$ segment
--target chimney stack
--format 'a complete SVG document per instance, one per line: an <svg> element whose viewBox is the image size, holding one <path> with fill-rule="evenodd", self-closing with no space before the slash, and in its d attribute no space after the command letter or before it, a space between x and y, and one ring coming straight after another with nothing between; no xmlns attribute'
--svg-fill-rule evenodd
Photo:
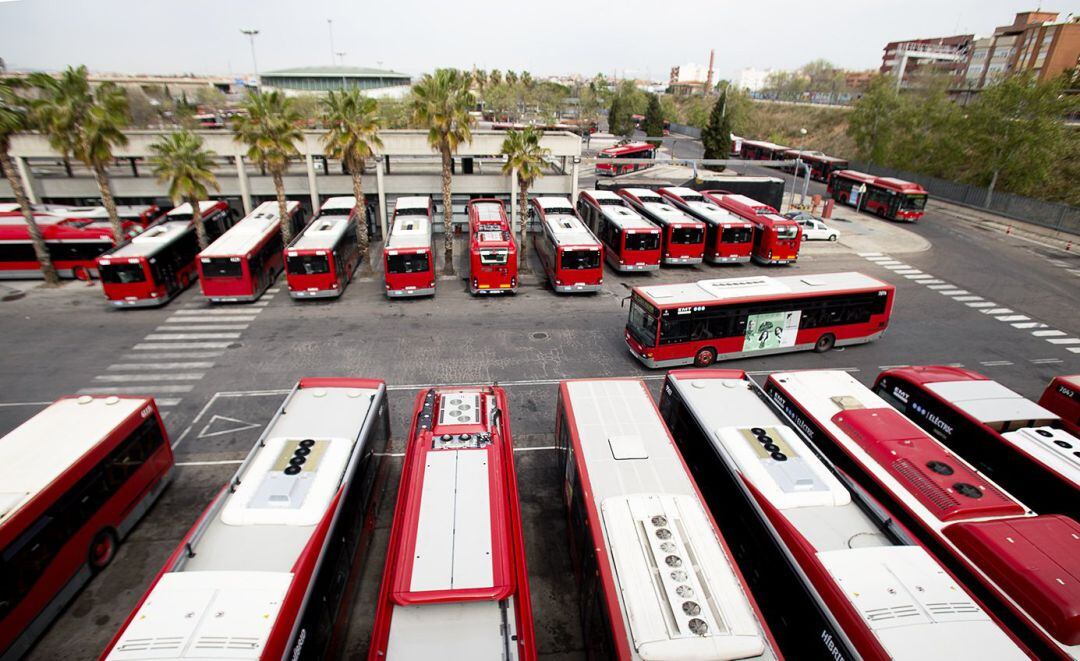
<svg viewBox="0 0 1080 661"><path fill-rule="evenodd" d="M710 53L709 65L704 92L706 96L712 94L714 71L714 62L715 50L711 48Z"/></svg>

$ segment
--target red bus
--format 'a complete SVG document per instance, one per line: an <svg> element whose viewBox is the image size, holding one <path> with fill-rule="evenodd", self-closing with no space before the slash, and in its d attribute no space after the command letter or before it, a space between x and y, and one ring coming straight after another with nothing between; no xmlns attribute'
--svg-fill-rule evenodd
<svg viewBox="0 0 1080 661"><path fill-rule="evenodd" d="M436 290L435 262L432 244L432 222L433 212L431 198L426 196L401 197L396 200L388 238L385 243L383 253L386 295L390 297L409 297L434 295Z"/></svg>
<svg viewBox="0 0 1080 661"><path fill-rule="evenodd" d="M145 397L87 396L63 397L0 439L0 658L20 659L84 584L113 561L118 546L157 499L171 477L174 460L169 439L153 399Z"/></svg>
<svg viewBox="0 0 1080 661"><path fill-rule="evenodd" d="M494 199L475 199L468 203L470 237L470 290L472 294L515 293L517 288L517 247L502 202Z"/></svg>
<svg viewBox="0 0 1080 661"><path fill-rule="evenodd" d="M290 392L240 467L192 526L101 656L112 661L153 658L280 659L339 658L363 562L374 534L378 504L386 480L389 421L385 384L378 380L349 378L303 378Z"/></svg>
<svg viewBox="0 0 1080 661"><path fill-rule="evenodd" d="M117 205L117 213L121 221L131 222L141 227L145 228L161 218L163 214L162 210L155 204L147 205Z"/></svg>
<svg viewBox="0 0 1080 661"><path fill-rule="evenodd" d="M837 171L846 169L850 163L845 159L829 156L819 151L789 149L782 153L783 158L790 160L800 159L810 168L810 178L822 182L828 182L832 174ZM784 170L791 171L795 168L791 167Z"/></svg>
<svg viewBox="0 0 1080 661"><path fill-rule="evenodd" d="M508 405L504 390L498 387L429 387L417 395L398 491L368 659L489 659L532 660L537 658Z"/></svg>
<svg viewBox="0 0 1080 661"><path fill-rule="evenodd" d="M705 243L705 223L684 213L673 206L666 204L663 198L654 190L641 188L619 189L618 194L628 200L632 208L661 229L662 245L662 264L671 265L702 263Z"/></svg>
<svg viewBox="0 0 1080 661"><path fill-rule="evenodd" d="M840 170L835 172L828 181L827 191L835 200L891 220L907 220L915 222L923 217L928 199L928 193L921 185L893 178L879 177L851 170ZM866 188L865 194L860 194L859 190L864 184Z"/></svg>
<svg viewBox="0 0 1080 661"><path fill-rule="evenodd" d="M630 208L627 201L613 192L605 190L584 190L579 193L577 208L580 216L593 233L605 245L605 257L609 265L619 272L650 271L659 269L661 256L661 232L658 227Z"/></svg>
<svg viewBox="0 0 1080 661"><path fill-rule="evenodd" d="M752 258L762 264L779 265L794 263L797 259L801 243L802 229L797 222L779 215L774 208L742 195L727 194L725 191L713 190L704 192L706 199L714 202L720 206L751 222L754 226L753 247Z"/></svg>
<svg viewBox="0 0 1080 661"><path fill-rule="evenodd" d="M790 656L859 659L1024 658L1024 653L1010 635L892 516L791 426L757 385L740 370L670 371L661 390L660 412L745 573L781 646ZM910 613L898 627L893 612ZM940 599L949 603L946 609L937 608Z"/></svg>
<svg viewBox="0 0 1080 661"><path fill-rule="evenodd" d="M602 150L597 154L598 161L595 166L596 176L615 176L645 169L653 165L649 163L637 164L621 164L613 162L606 162L621 159L654 159L656 152L656 147L646 142L631 142L616 145Z"/></svg>
<svg viewBox="0 0 1080 661"><path fill-rule="evenodd" d="M666 200L689 215L705 223L704 261L714 264L744 263L750 261L753 248L753 223L722 208L712 201L706 200L703 194L698 191L684 187L659 188L659 194Z"/></svg>
<svg viewBox="0 0 1080 661"><path fill-rule="evenodd" d="M1080 375L1055 377L1047 387L1040 398L1039 404L1059 416L1063 427L1075 436L1080 437ZM1080 459L1080 447L1075 447L1073 455Z"/></svg>
<svg viewBox="0 0 1080 661"><path fill-rule="evenodd" d="M875 392L947 447L1040 512L1064 514L1080 519L1080 439L1069 432L1056 414L977 372L951 366L910 366L885 370L879 374L874 386Z"/></svg>
<svg viewBox="0 0 1080 661"><path fill-rule="evenodd" d="M587 659L781 659L771 632L720 528L704 505L702 496L679 454L643 380L618 378L561 381L556 416L556 445L562 459L563 495L568 514L571 559L574 569Z"/></svg>
<svg viewBox="0 0 1080 661"><path fill-rule="evenodd" d="M789 148L766 141L762 141L742 139L740 153L741 158L748 160L785 160L784 154Z"/></svg>
<svg viewBox="0 0 1080 661"><path fill-rule="evenodd" d="M534 197L531 201L530 215L539 218L541 231L534 234L534 247L554 290L561 293L594 292L601 290L603 281L603 246L577 215L569 199L562 197Z"/></svg>
<svg viewBox="0 0 1080 661"><path fill-rule="evenodd" d="M625 340L633 355L647 366L652 368L688 365L706 367L715 361L812 349L823 353L837 346L846 346L870 342L882 336L888 325L893 303L894 286L854 271L804 276L772 277L762 276L636 287L632 289L629 314L625 329Z"/></svg>
<svg viewBox="0 0 1080 661"><path fill-rule="evenodd" d="M361 257L356 237L357 217L355 210L355 196L329 198L321 207L319 215L308 224L293 240L286 249L285 263L286 279L291 297L295 299L332 298L339 297L351 280Z"/></svg>
<svg viewBox="0 0 1080 661"><path fill-rule="evenodd" d="M268 289L283 269L283 248L280 230L279 206L275 200L262 204L238 222L198 255L199 278L203 295L212 302L228 302L255 301ZM287 202L288 222L292 223L294 233L304 226L304 212L298 202Z"/></svg>
<svg viewBox="0 0 1080 661"><path fill-rule="evenodd" d="M1080 594L1075 577L1080 576L1080 553L1076 553L1080 524L1068 516L1037 514L919 428L845 371L817 371L774 373L767 380L765 390L793 423L812 439L819 450L898 518L941 562L1039 658L1076 658L1080 651Z"/></svg>
<svg viewBox="0 0 1080 661"><path fill-rule="evenodd" d="M61 278L86 278L97 273L96 258L115 246L111 230L107 227L86 228L89 222L35 213L35 220L41 232L54 266ZM21 214L0 216L0 279L34 279L43 277L30 237L29 229Z"/></svg>

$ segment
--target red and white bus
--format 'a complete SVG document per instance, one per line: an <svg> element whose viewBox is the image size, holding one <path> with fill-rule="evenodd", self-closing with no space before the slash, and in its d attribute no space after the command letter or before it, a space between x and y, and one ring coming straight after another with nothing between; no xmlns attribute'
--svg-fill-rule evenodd
<svg viewBox="0 0 1080 661"><path fill-rule="evenodd" d="M794 160L800 159L810 170L810 178L822 182L828 182L832 174L837 171L846 169L849 165L849 160L829 156L820 151L789 149L782 153L783 159ZM792 171L795 167L783 168L788 171Z"/></svg>
<svg viewBox="0 0 1080 661"><path fill-rule="evenodd" d="M571 560L574 568L587 659L781 659L768 626L722 532L708 511L700 493L661 418L646 385L640 379L575 379L560 383L556 422L556 443L563 460L563 498L568 511Z"/></svg>
<svg viewBox="0 0 1080 661"><path fill-rule="evenodd" d="M911 366L888 369L877 376L874 391L943 444L1039 512L1065 514L1080 519L1080 439L1069 432L1056 414L977 372L951 366Z"/></svg>
<svg viewBox="0 0 1080 661"><path fill-rule="evenodd" d="M828 181L827 192L837 201L878 215L891 220L902 220L917 221L923 217L928 199L928 193L921 185L894 178L879 177L851 170L837 170ZM865 193L859 193L861 186L865 186Z"/></svg>
<svg viewBox="0 0 1080 661"><path fill-rule="evenodd" d="M531 201L530 214L540 219L541 231L534 234L534 247L554 290L561 293L594 292L601 290L603 281L603 246L577 215L569 199L562 197L534 197Z"/></svg>
<svg viewBox="0 0 1080 661"><path fill-rule="evenodd" d="M1039 400L1039 404L1059 416L1063 427L1075 436L1080 437L1080 375L1054 377L1043 393ZM1080 459L1080 447L1075 447L1072 455Z"/></svg>
<svg viewBox="0 0 1080 661"><path fill-rule="evenodd" d="M362 258L356 238L357 221L354 196L329 198L322 206L318 217L312 220L293 240L285 250L285 265L286 279L291 297L298 300L339 297L352 279L354 272Z"/></svg>
<svg viewBox="0 0 1080 661"><path fill-rule="evenodd" d="M199 277L203 295L212 302L230 302L255 301L270 287L284 267L282 239L280 229L279 207L276 201L270 201L262 204L237 223L198 255ZM298 201L288 201L287 210L294 232L298 232L304 225L304 212Z"/></svg>
<svg viewBox="0 0 1080 661"><path fill-rule="evenodd" d="M753 223L722 208L712 201L706 200L703 194L698 191L684 187L659 188L659 194L666 200L689 215L705 223L704 261L715 264L745 263L751 260L754 227Z"/></svg>
<svg viewBox="0 0 1080 661"><path fill-rule="evenodd" d="M517 247L502 202L494 199L473 199L468 204L470 238L470 290L472 294L515 293L517 288Z"/></svg>
<svg viewBox="0 0 1080 661"><path fill-rule="evenodd" d="M784 152L788 151L788 147L765 141L752 140L742 139L740 153L741 158L748 160L785 160Z"/></svg>
<svg viewBox="0 0 1080 661"><path fill-rule="evenodd" d="M793 657L847 659L949 659L1024 658L1025 654L1007 631L889 513L782 418L762 390L740 370L670 371L661 391L660 411L718 523L725 534L783 650ZM904 626L897 626L896 617L904 617Z"/></svg>
<svg viewBox="0 0 1080 661"><path fill-rule="evenodd" d="M1075 550L1080 538L1080 525L1067 515L1038 515L961 458L948 450L845 371L818 371L773 373L764 388L797 428L801 429L831 461L869 492L905 526L1039 658L1077 658L1080 653L1080 595L1075 577L1080 576L1080 554Z"/></svg>
<svg viewBox="0 0 1080 661"><path fill-rule="evenodd" d="M505 391L498 387L432 387L418 393L405 453L368 658L372 660L428 659L531 660L537 658L508 406Z"/></svg>
<svg viewBox="0 0 1080 661"><path fill-rule="evenodd" d="M145 397L85 396L63 397L0 439L0 658L20 659L84 584L113 561L118 546L157 499L171 477L174 460L169 440L153 399Z"/></svg>
<svg viewBox="0 0 1080 661"><path fill-rule="evenodd" d="M86 278L97 274L96 258L115 246L111 230L106 226L87 229L89 222L35 213L35 219L59 276L65 278ZM34 279L43 277L26 222L20 214L0 217L0 279Z"/></svg>
<svg viewBox="0 0 1080 661"><path fill-rule="evenodd" d="M161 218L163 214L162 210L155 204L147 205L117 205L117 211L118 217L123 221L130 222L144 228L148 227L153 223Z"/></svg>
<svg viewBox="0 0 1080 661"><path fill-rule="evenodd" d="M754 227L752 258L762 264L780 265L793 263L797 260L802 239L802 228L796 221L781 216L774 208L742 195L730 194L720 190L712 190L703 192L706 199L752 223Z"/></svg>
<svg viewBox="0 0 1080 661"><path fill-rule="evenodd" d="M396 200L388 238L385 243L383 253L386 295L390 297L410 297L434 295L436 287L435 262L432 244L432 223L433 211L431 198L426 196L401 197Z"/></svg>
<svg viewBox="0 0 1080 661"><path fill-rule="evenodd" d="M605 246L605 257L609 265L618 272L652 271L660 268L662 234L658 227L630 208L627 201L613 192L605 190L584 190L579 193L577 208L580 216L593 233Z"/></svg>
<svg viewBox="0 0 1080 661"><path fill-rule="evenodd" d="M101 657L114 661L154 658L315 659L339 657L361 569L374 533L378 502L386 481L389 422L385 385L379 380L348 378L303 378L289 394L231 480L221 490L174 551Z"/></svg>
<svg viewBox="0 0 1080 661"><path fill-rule="evenodd" d="M621 159L654 159L656 152L656 147L646 142L630 142L603 149L597 155L598 160L595 167L596 176L615 176L642 170L652 166L650 163L633 164L629 163L623 164L607 161L617 161Z"/></svg>
<svg viewBox="0 0 1080 661"><path fill-rule="evenodd" d="M103 254L97 261L97 270L100 276L105 296L112 305L122 308L160 306L166 304L193 282L197 277L196 256L199 250L190 205L185 204L168 213L164 218L123 244ZM210 241L222 235L235 218L224 202L203 201L199 203L206 215L202 220Z"/></svg>
<svg viewBox="0 0 1080 661"><path fill-rule="evenodd" d="M837 273L782 277L761 276L635 287L631 291L629 316L625 329L625 341L635 357L647 366L653 368L689 365L704 367L721 360L813 349L823 353L837 346L848 346L870 342L882 336L888 325L893 303L894 286L857 272Z"/></svg>
<svg viewBox="0 0 1080 661"><path fill-rule="evenodd" d="M628 200L632 208L661 229L662 245L661 263L667 265L694 264L702 263L705 247L705 223L684 213L675 207L665 203L663 198L654 190L641 188L619 189L618 194Z"/></svg>

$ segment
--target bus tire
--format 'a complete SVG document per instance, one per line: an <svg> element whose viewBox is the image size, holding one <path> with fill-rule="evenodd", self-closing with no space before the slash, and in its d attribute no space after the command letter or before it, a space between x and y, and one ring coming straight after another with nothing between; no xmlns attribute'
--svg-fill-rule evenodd
<svg viewBox="0 0 1080 661"><path fill-rule="evenodd" d="M714 363L716 359L716 350L710 347L706 347L699 349L694 358L694 366L701 368L707 367Z"/></svg>
<svg viewBox="0 0 1080 661"><path fill-rule="evenodd" d="M108 566L114 558L119 542L117 534L112 528L104 528L96 533L92 539L88 551L88 563L91 571L95 573L99 572Z"/></svg>
<svg viewBox="0 0 1080 661"><path fill-rule="evenodd" d="M819 337L814 347L814 352L823 353L829 351L835 346L836 337L830 333L826 333Z"/></svg>

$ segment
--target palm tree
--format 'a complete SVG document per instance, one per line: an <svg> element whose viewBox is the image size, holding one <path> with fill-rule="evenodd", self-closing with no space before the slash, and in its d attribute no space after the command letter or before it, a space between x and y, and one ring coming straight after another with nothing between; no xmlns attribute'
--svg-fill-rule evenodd
<svg viewBox="0 0 1080 661"><path fill-rule="evenodd" d="M288 222L287 203L285 195L283 177L289 166L289 157L299 154L296 144L304 137L300 127L303 119L292 100L277 90L261 93L250 93L242 105L245 114L240 115L234 122L234 132L237 139L248 147L246 156L270 173L275 189L281 221L281 231L284 244L288 245L292 238L292 225Z"/></svg>
<svg viewBox="0 0 1080 661"><path fill-rule="evenodd" d="M337 93L331 91L323 103L323 121L328 128L323 140L329 156L342 161L352 178L357 219L356 240L365 262L365 268L370 269L369 241L365 199L363 191L362 178L367 159L373 156L376 149L382 149L382 141L378 134L380 127L377 102L373 99L363 97L358 90L353 89Z"/></svg>
<svg viewBox="0 0 1080 661"><path fill-rule="evenodd" d="M59 278L39 227L35 221L30 203L9 153L11 137L21 131L29 130L32 126L27 101L16 92L22 82L14 79L0 79L0 167L10 186L24 217L35 255L40 265L46 284L51 286L59 284Z"/></svg>
<svg viewBox="0 0 1080 661"><path fill-rule="evenodd" d="M86 66L66 69L58 78L44 73L30 74L29 81L40 90L39 98L33 105L34 122L48 135L51 146L66 157L73 157L87 165L93 171L117 244L123 240L124 234L111 189L107 168L113 159L113 148L127 144L128 140L122 130L129 121L128 98L122 89L112 83L103 83L91 90Z"/></svg>
<svg viewBox="0 0 1080 661"><path fill-rule="evenodd" d="M542 132L535 130L531 125L521 130L509 130L499 152L507 158L502 169L504 174L512 175L516 172L519 199L518 204L518 211L520 231L520 238L518 255L520 272L529 272L528 262L526 258L526 229L528 189L536 179L543 175L545 160L550 154L550 150L540 146Z"/></svg>
<svg viewBox="0 0 1080 661"><path fill-rule="evenodd" d="M154 154L151 160L155 174L162 183L169 182L169 195L175 206L185 201L191 205L194 224L200 249L205 249L209 243L201 212L200 201L208 197L208 186L220 191L216 178L211 170L216 153L206 148L202 137L185 130L167 135L149 147Z"/></svg>
<svg viewBox="0 0 1080 661"><path fill-rule="evenodd" d="M418 125L429 127L428 142L432 149L440 154L442 163L442 190L444 217L444 248L445 274L454 274L451 184L452 156L462 142L471 142L471 109L475 103L473 95L469 91L469 76L455 69L437 69L434 74L427 74L414 86L411 103L414 120Z"/></svg>

